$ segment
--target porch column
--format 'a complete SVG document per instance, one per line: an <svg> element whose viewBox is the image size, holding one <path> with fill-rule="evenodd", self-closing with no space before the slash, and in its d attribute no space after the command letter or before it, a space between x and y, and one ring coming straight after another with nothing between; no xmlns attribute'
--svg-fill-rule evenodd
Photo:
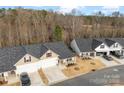
<svg viewBox="0 0 124 93"><path fill-rule="evenodd" d="M106 55L110 55L110 51L106 53L108 54Z"/></svg>
<svg viewBox="0 0 124 93"><path fill-rule="evenodd" d="M8 72L5 72L4 75L4 80L7 81L8 81L7 77L8 79Z"/></svg>

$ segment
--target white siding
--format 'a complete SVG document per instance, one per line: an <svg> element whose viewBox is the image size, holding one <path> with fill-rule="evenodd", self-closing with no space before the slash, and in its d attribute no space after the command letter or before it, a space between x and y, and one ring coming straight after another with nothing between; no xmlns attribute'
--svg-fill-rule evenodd
<svg viewBox="0 0 124 93"><path fill-rule="evenodd" d="M109 52L109 48L106 44L102 43L102 44L98 46L95 50L97 52ZM104 45L104 48L100 48L101 45Z"/></svg>
<svg viewBox="0 0 124 93"><path fill-rule="evenodd" d="M58 63L58 57L53 57L55 58L50 58L38 61L41 63L42 68L46 68L52 66L56 66Z"/></svg>
<svg viewBox="0 0 124 93"><path fill-rule="evenodd" d="M68 58L62 60L62 62L66 65L70 64L71 63L76 63L76 57L71 57L72 61L67 62L69 61L67 61Z"/></svg>
<svg viewBox="0 0 124 93"><path fill-rule="evenodd" d="M111 46L110 47L110 51L115 51L122 50L123 47L118 43L117 42L115 43ZM113 47L117 45L118 45L117 47Z"/></svg>
<svg viewBox="0 0 124 93"><path fill-rule="evenodd" d="M71 47L79 56L81 52L80 51L77 45L75 40L74 39L71 43Z"/></svg>
<svg viewBox="0 0 124 93"><path fill-rule="evenodd" d="M31 73L36 71L41 68L41 63L39 62L37 62L35 63L28 64L17 66L16 69L17 67L16 72L17 74L21 74L22 72L26 72Z"/></svg>

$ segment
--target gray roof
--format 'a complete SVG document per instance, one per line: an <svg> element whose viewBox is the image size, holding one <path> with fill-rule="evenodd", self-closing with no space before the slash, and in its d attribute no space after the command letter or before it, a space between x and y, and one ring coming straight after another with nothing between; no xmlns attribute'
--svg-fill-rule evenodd
<svg viewBox="0 0 124 93"><path fill-rule="evenodd" d="M68 48L63 42L56 42L52 43L45 43L44 46L56 53L58 54L61 59L63 59L75 56L75 54L70 50Z"/></svg>
<svg viewBox="0 0 124 93"><path fill-rule="evenodd" d="M29 54L37 58L40 58L48 49L41 44L34 44L32 45L27 45L23 46L27 54Z"/></svg>
<svg viewBox="0 0 124 93"><path fill-rule="evenodd" d="M109 39L105 39L106 44L110 47L112 45L117 42L113 41L115 40Z"/></svg>
<svg viewBox="0 0 124 93"><path fill-rule="evenodd" d="M94 51L95 47L96 48L103 43L104 43L108 46L110 46L115 43L117 42L123 46L124 48L124 39L122 38L98 38L86 39L82 38L78 38L74 40L76 41L76 43L82 53L83 52Z"/></svg>
<svg viewBox="0 0 124 93"><path fill-rule="evenodd" d="M4 48L0 48L0 73L3 72L8 71L16 69L15 68L14 64L21 58L24 56L25 52L23 48L24 47L19 46L18 47Z"/></svg>
<svg viewBox="0 0 124 93"><path fill-rule="evenodd" d="M100 39L93 39L92 42L91 47L92 45L92 49L95 49L96 48L103 43L103 39L98 40Z"/></svg>
<svg viewBox="0 0 124 93"><path fill-rule="evenodd" d="M59 58L67 58L75 55L67 48L67 46L62 42L57 42L55 43L49 43L39 44L27 45L12 47L0 48L0 73L3 72L4 72L16 69L16 67L14 66L25 54L29 54L37 58L40 58L44 53L50 49L56 53L61 57Z"/></svg>
<svg viewBox="0 0 124 93"><path fill-rule="evenodd" d="M80 51L84 52L88 51L92 51L92 39L88 39L78 38L74 40L76 41L78 48L79 46Z"/></svg>
<svg viewBox="0 0 124 93"><path fill-rule="evenodd" d="M111 38L111 40L115 41L122 45L124 48L124 38Z"/></svg>

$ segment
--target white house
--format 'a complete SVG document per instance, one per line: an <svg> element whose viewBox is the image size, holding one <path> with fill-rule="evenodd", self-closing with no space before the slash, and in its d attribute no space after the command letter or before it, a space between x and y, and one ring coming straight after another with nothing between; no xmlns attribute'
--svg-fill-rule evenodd
<svg viewBox="0 0 124 93"><path fill-rule="evenodd" d="M74 53L70 51L66 45L62 42L55 42L51 43L38 44L30 45L20 46L4 48L0 48L0 79L3 78L5 82L6 80L7 82L7 78L12 74L19 75L23 72L31 73L36 71L41 68L46 68L52 66L57 66L59 64L66 64L64 65L72 64L76 62L75 55Z"/></svg>
<svg viewBox="0 0 124 93"><path fill-rule="evenodd" d="M71 44L71 48L80 56L94 56L98 55L96 56L103 55L108 55L112 52L120 52L124 54L123 49L124 43L124 39L122 38L98 38L88 39L78 38L73 40L72 40Z"/></svg>

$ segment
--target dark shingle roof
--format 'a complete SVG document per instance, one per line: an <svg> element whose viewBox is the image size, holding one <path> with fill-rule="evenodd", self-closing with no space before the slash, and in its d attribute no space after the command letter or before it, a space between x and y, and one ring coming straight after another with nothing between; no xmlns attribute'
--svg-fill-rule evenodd
<svg viewBox="0 0 124 93"><path fill-rule="evenodd" d="M88 39L78 38L74 40L76 41L78 48L79 46L80 51L84 52L91 51L92 51L92 39Z"/></svg>
<svg viewBox="0 0 124 93"><path fill-rule="evenodd" d="M68 48L63 42L55 42L51 43L45 43L44 46L56 53L58 54L61 59L72 57L74 56L74 53L70 50Z"/></svg>
<svg viewBox="0 0 124 93"><path fill-rule="evenodd" d="M78 48L79 46L80 51L83 52L93 51L93 50L103 43L104 43L108 46L110 46L115 43L117 42L121 44L123 47L124 45L124 39L122 38L97 38L89 39L79 38L74 40L76 41Z"/></svg>
<svg viewBox="0 0 124 93"><path fill-rule="evenodd" d="M115 41L122 45L124 48L124 38L111 38L111 40Z"/></svg>
<svg viewBox="0 0 124 93"><path fill-rule="evenodd" d="M26 53L38 58L39 58L47 51L47 47L46 49L42 44L32 44L34 45L29 45L23 46L25 49Z"/></svg>
<svg viewBox="0 0 124 93"><path fill-rule="evenodd" d="M96 48L103 43L103 39L98 40L100 39L93 39L92 41L92 45L91 45L93 50L94 49Z"/></svg>
<svg viewBox="0 0 124 93"><path fill-rule="evenodd" d="M116 42L110 39L105 39L106 44L109 46L109 47L115 43L116 43Z"/></svg>
<svg viewBox="0 0 124 93"><path fill-rule="evenodd" d="M50 43L40 44L26 45L14 47L0 48L0 73L3 72L4 72L16 69L14 65L26 54L29 54L35 57L40 58L44 53L50 49L59 55L60 55L60 58L67 58L75 55L67 48L67 46L62 42L58 42L54 43Z"/></svg>
<svg viewBox="0 0 124 93"><path fill-rule="evenodd" d="M20 46L16 47L6 48L0 48L0 72L11 71L9 70L14 70L15 68L14 64L21 58L25 55L26 51L25 53L24 49Z"/></svg>

